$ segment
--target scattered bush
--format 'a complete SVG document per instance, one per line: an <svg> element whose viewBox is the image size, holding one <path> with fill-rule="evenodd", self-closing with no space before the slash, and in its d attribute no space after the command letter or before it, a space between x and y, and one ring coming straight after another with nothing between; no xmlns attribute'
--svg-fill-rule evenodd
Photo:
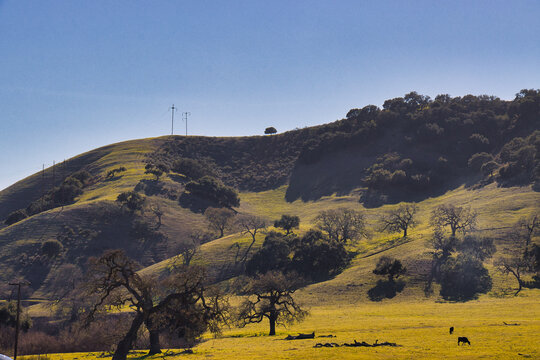
<svg viewBox="0 0 540 360"><path fill-rule="evenodd" d="M54 258L60 255L63 250L63 245L57 240L56 240L50 239L52 240L48 240L43 243L41 249L41 253L49 258Z"/></svg>

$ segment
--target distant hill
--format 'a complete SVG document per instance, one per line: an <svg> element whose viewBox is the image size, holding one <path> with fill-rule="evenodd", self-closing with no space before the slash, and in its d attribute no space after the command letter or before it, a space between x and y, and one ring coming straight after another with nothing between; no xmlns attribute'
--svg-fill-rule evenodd
<svg viewBox="0 0 540 360"><path fill-rule="evenodd" d="M262 216L271 221L286 213L298 214L306 231L319 211L340 206L366 210L373 224L381 212L402 201L416 201L423 207L424 226L410 244L396 244L398 238L377 233L368 244L361 245L358 257L340 279L358 264L357 276L371 272L362 257L402 245L410 250L410 267L419 269L415 276L422 277L422 255L427 234L427 210L450 199L480 209L485 229L493 228L493 224L508 226L520 216L538 211L540 179L540 91L523 89L513 101L504 101L492 96L468 96L453 98L441 94L433 100L414 92L385 102L382 109L374 106L350 110L344 119L328 124L267 136L233 137L168 136L124 142L103 147L78 156L22 180L0 192L0 257L2 282L21 276L32 281L34 294L47 297L59 267L68 263L84 268L87 257L99 255L104 249L121 247L145 266L165 266L168 258L177 254L179 244L195 231L206 231L207 224L202 213L207 206L221 206L211 198L202 198L185 190L190 179L187 173L175 170L180 162L190 158L189 166L240 192L240 206L234 208L238 213ZM204 244L204 253L216 272L230 261L232 243L247 241L247 237L235 232L227 237ZM130 214L115 201L119 193L133 190L147 198L142 213ZM48 258L42 252L43 243L57 240L63 246L58 257ZM144 172L148 164L165 166L170 170L157 181L154 175ZM73 178L80 172L88 175L83 182ZM160 222L155 209L164 214ZM11 216L11 225L3 223ZM12 216L18 210L20 217Z"/></svg>

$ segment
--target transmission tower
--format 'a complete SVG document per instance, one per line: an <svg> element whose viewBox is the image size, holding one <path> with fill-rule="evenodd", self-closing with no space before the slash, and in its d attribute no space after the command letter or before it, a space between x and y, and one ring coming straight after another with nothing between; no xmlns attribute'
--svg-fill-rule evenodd
<svg viewBox="0 0 540 360"><path fill-rule="evenodd" d="M174 131L174 114L177 110L177 109L174 105L174 103L170 109L172 111L171 126L171 135L173 135Z"/></svg>
<svg viewBox="0 0 540 360"><path fill-rule="evenodd" d="M186 130L186 137L188 134L188 116L192 115L191 114L190 112L183 112L182 114L184 122L185 120Z"/></svg>

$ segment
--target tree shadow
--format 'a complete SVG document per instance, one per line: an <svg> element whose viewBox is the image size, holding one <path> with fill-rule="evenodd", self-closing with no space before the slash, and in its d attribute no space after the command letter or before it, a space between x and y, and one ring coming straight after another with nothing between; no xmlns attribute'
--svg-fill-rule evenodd
<svg viewBox="0 0 540 360"><path fill-rule="evenodd" d="M189 182L189 180L185 176L177 174L172 173L168 173L167 176L173 181L182 184Z"/></svg>
<svg viewBox="0 0 540 360"><path fill-rule="evenodd" d="M196 213L204 213L208 207L214 207L218 206L214 203L205 199L199 197L190 193L184 192L179 197L179 204L181 207L186 208Z"/></svg>
<svg viewBox="0 0 540 360"><path fill-rule="evenodd" d="M386 298L394 298L398 293L402 292L405 286L405 282L402 280L393 281L385 280L378 280L376 285L368 291L368 296L371 301L380 301Z"/></svg>
<svg viewBox="0 0 540 360"><path fill-rule="evenodd" d="M143 179L136 185L134 190L138 192L143 192L147 196L159 196L168 198L174 200L180 197L179 196L180 189L176 187L166 183L158 181L154 179Z"/></svg>

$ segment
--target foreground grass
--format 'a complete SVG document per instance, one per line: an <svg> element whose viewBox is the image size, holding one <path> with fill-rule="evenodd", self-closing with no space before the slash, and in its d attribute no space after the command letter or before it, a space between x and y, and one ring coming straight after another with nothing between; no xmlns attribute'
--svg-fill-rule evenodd
<svg viewBox="0 0 540 360"><path fill-rule="evenodd" d="M311 316L301 323L286 329L280 327L276 337L266 337L267 323L259 324L242 329L230 329L219 338L209 338L194 349L194 355L183 355L180 350L173 350L166 354L145 357L143 352L132 352L130 359L209 359L349 359L493 359L540 358L540 344L537 340L540 332L540 290L529 290L519 297L496 298L484 296L479 300L463 303L439 303L431 301L386 301L382 303L364 303L342 306L320 306L311 308ZM376 341L398 343L400 347L313 348L316 343L334 342L340 344L355 341L372 343ZM91 360L103 357L98 353L76 353L72 354L52 354L50 360ZM288 341L282 340L286 335L313 331L317 334L315 339ZM457 346L457 336L467 336L471 342L471 346ZM454 335L449 335L448 330L451 325L455 327ZM318 337L331 334L336 337L330 338Z"/></svg>

